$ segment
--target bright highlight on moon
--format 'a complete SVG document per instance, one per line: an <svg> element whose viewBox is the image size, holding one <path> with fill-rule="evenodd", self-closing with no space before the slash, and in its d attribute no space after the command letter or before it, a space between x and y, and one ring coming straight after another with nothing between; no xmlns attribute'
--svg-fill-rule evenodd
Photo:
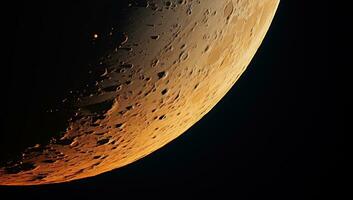
<svg viewBox="0 0 353 200"><path fill-rule="evenodd" d="M247 67L266 34L277 8L279 0L154 0L139 4L133 3L128 6L128 16L122 16L126 21L125 26L112 28L109 33L91 33L94 40L115 43L116 47L109 50L99 59L97 70L93 71L96 83L89 94L81 90L79 97L73 96L76 113L70 120L66 132L59 138L54 138L46 144L39 144L24 150L21 160L8 163L4 166L0 166L0 185L32 185L65 182L97 175L129 164L145 156L162 147L183 133L211 110L230 89Z"/></svg>

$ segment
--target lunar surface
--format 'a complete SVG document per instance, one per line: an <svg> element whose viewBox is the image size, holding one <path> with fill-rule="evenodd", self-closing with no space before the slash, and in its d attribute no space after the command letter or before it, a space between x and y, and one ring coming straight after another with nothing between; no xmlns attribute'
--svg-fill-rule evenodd
<svg viewBox="0 0 353 200"><path fill-rule="evenodd" d="M108 31L91 33L92 45L105 45L104 51L95 62L91 62L91 69L82 73L92 74L90 81L82 80L82 86L62 98L62 104L74 111L67 121L67 127L60 135L51 139L46 143L34 145L23 150L19 158L8 161L0 166L0 185L34 185L64 182L94 176L129 164L145 156L162 147L183 133L210 111L230 89L244 71L264 38L276 11L280 0L152 0L150 1L130 1L121 9L119 27L111 26Z"/></svg>

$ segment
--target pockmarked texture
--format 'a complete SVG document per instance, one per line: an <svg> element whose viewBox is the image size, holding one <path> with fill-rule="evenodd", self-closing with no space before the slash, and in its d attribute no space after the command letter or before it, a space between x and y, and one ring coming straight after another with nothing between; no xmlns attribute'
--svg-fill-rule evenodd
<svg viewBox="0 0 353 200"><path fill-rule="evenodd" d="M129 164L164 146L184 132L204 116L230 89L244 71L260 45L274 16L279 0L155 0L129 4L121 17L127 20L122 27L111 27L111 33L95 33L92 37L92 41L110 43L115 46L106 50L99 60L97 70L89 73L94 74L95 84L88 89L82 89L78 98L73 99L76 111L68 123L67 129L61 137L53 139L46 144L40 144L27 148L20 159L0 167L0 185L31 185L64 182L97 175Z"/></svg>

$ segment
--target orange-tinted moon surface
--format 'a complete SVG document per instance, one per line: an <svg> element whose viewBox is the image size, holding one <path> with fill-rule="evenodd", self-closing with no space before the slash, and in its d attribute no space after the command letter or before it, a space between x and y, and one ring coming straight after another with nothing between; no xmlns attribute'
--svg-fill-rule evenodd
<svg viewBox="0 0 353 200"><path fill-rule="evenodd" d="M82 93L76 103L77 111L74 117L69 121L67 129L61 137L26 149L19 161L8 163L0 168L0 185L32 185L65 182L97 175L129 164L145 156L162 147L183 133L210 111L230 89L244 71L260 45L269 27L280 0L156 0L145 2L145 6L131 6L127 8L129 15L126 24L118 29L122 32L117 49L106 52L99 64L105 67L96 83L96 91L89 94ZM98 40L102 37L102 33L95 33L92 38ZM110 40L108 35L104 40Z"/></svg>

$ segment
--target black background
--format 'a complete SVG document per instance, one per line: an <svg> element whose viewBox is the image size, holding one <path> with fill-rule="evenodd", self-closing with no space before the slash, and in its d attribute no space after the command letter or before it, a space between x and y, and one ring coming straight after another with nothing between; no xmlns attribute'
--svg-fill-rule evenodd
<svg viewBox="0 0 353 200"><path fill-rule="evenodd" d="M188 197L193 194L214 193L218 195L231 194L230 199L276 198L285 199L315 199L339 194L345 189L340 183L340 164L344 157L340 135L342 128L338 124L338 100L335 82L328 44L330 40L328 32L330 25L328 1L288 1L282 0L269 32L248 68L233 88L217 105L212 111L185 133L165 147L147 157L120 169L91 178L60 184L24 187L1 187L1 194L14 196L25 195L29 198L71 197L118 198L126 195L133 196L143 196L150 193L163 198L167 198L177 195Z"/></svg>

